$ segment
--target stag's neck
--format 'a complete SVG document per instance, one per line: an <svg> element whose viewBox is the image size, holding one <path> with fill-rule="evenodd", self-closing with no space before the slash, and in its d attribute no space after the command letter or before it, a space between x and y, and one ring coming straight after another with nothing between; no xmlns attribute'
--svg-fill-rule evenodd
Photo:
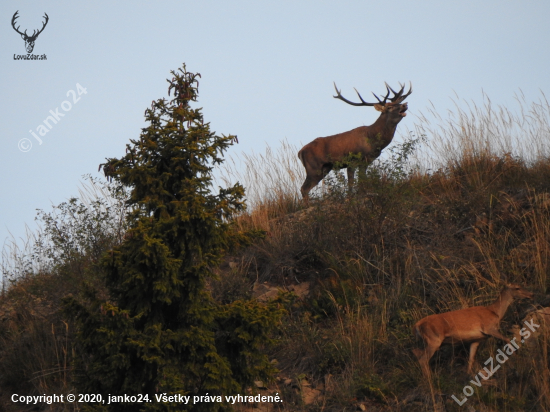
<svg viewBox="0 0 550 412"><path fill-rule="evenodd" d="M494 303L488 306L488 310L489 309L495 313L496 313L500 320L502 319L508 308L513 301L514 300L509 290L505 288L501 293Z"/></svg>
<svg viewBox="0 0 550 412"><path fill-rule="evenodd" d="M371 131L374 136L378 137L381 141L383 147L387 146L392 140L394 136L398 122L392 122L386 114L387 113L382 113L377 120L373 123L371 127Z"/></svg>

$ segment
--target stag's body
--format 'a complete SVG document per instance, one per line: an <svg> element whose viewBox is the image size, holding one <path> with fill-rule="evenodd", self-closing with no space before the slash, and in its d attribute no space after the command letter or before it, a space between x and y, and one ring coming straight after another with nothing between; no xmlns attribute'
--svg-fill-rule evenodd
<svg viewBox="0 0 550 412"><path fill-rule="evenodd" d="M346 165L344 160L351 155L359 155L361 160L365 167L374 161L380 155L382 150L390 144L394 136L397 125L406 114L407 103L401 104L404 99L412 92L412 88L407 94L403 95L403 87L397 93L386 85L388 93L382 102L375 94L380 103L366 103L358 93L362 103L353 103L342 97L336 86L337 98L356 106L373 106L377 110L382 112L378 119L372 125L359 127L350 131L326 137L320 137L307 144L299 151L298 156L306 170L306 178L300 192L307 203L309 191L319 183L333 168L336 162L340 163L342 167L347 167L348 185L352 187L354 180L354 168ZM394 92L394 97L387 101L390 91Z"/></svg>
<svg viewBox="0 0 550 412"><path fill-rule="evenodd" d="M417 357L424 373L429 377L429 360L442 344L470 344L470 349L468 367L468 373L471 374L476 351L480 343L492 336L508 343L511 341L499 332L499 324L509 306L515 299L532 298L533 294L517 285L507 285L494 303L488 306L480 306L428 316L417 322L413 328L413 333L424 341L425 346L424 350L417 349L413 351Z"/></svg>

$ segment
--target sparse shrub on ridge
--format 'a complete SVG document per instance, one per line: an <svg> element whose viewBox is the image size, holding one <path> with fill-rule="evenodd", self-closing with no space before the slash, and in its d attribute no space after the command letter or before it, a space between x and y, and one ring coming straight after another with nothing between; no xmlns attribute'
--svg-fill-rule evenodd
<svg viewBox="0 0 550 412"><path fill-rule="evenodd" d="M124 220L126 195L119 186L87 177L88 183L84 185L79 199L73 198L54 207L50 212L39 210L36 218L41 228L35 235L29 238L25 248L17 248L15 241L4 246L2 260L2 273L5 286L10 285L3 291L0 301L0 411L20 411L21 404L11 403L10 396L14 393L36 396L69 393L74 389L72 368L74 335L72 320L63 314L60 305L62 298L70 293L78 294L82 288L92 286L105 294L98 264L103 252L119 242L125 230ZM60 405L61 410L70 410L70 404Z"/></svg>

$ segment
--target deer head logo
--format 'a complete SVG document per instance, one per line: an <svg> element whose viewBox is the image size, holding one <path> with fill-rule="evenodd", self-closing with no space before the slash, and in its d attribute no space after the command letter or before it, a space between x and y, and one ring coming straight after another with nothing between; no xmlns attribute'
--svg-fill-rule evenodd
<svg viewBox="0 0 550 412"><path fill-rule="evenodd" d="M37 32L34 30L32 35L30 36L27 35L27 30L23 33L19 31L19 26L16 28L15 26L16 20L19 16L18 15L18 11L16 11L12 19L12 26L17 33L19 33L25 42L25 46L28 53L32 53L36 39L38 36L44 29L48 22L49 18L45 12L45 21L42 28Z"/></svg>

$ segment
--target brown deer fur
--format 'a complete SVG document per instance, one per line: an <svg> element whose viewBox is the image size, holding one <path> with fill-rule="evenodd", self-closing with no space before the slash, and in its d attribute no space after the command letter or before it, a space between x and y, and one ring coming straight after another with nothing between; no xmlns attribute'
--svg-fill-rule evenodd
<svg viewBox="0 0 550 412"><path fill-rule="evenodd" d="M488 306L479 306L428 316L417 322L413 328L413 333L424 341L424 350L414 349L413 352L417 357L425 375L429 377L429 360L442 344L470 344L470 349L468 367L468 373L471 373L475 355L480 342L492 336L508 343L511 341L499 332L499 324L509 306L515 299L532 298L533 294L520 286L511 284L505 287L495 302Z"/></svg>
<svg viewBox="0 0 550 412"><path fill-rule="evenodd" d="M362 103L353 103L342 97L335 84L337 96L333 96L342 100L349 104L357 106L372 106L381 113L379 117L372 125L359 127L350 131L326 137L320 137L307 144L299 151L298 156L306 170L306 178L301 188L303 199L308 202L310 190L314 187L332 170L335 162L341 162L351 154L360 154L362 160L366 166L376 159L384 148L390 144L394 136L397 125L406 115L407 103L401 103L412 91L412 86L407 94L403 95L404 86L397 94L386 84L388 93L382 102L375 94L380 103L366 103L357 92ZM354 168L347 166L348 184L352 188L354 180ZM390 91L395 94L387 103ZM359 173L365 173L363 168Z"/></svg>

